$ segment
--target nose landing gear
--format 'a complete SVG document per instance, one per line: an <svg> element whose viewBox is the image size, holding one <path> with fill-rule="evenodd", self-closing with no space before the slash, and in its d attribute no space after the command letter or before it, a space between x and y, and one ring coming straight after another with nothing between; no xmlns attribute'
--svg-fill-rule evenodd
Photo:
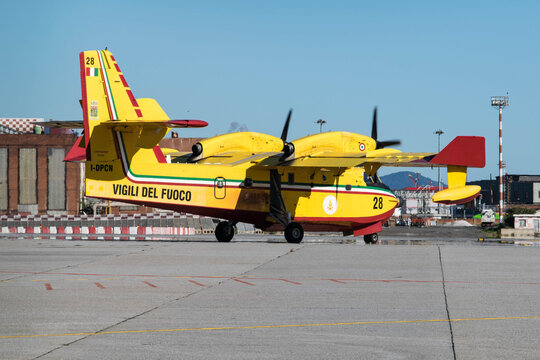
<svg viewBox="0 0 540 360"><path fill-rule="evenodd" d="M373 233L373 234L364 235L364 240L366 244L376 244L378 241L378 235L377 233Z"/></svg>

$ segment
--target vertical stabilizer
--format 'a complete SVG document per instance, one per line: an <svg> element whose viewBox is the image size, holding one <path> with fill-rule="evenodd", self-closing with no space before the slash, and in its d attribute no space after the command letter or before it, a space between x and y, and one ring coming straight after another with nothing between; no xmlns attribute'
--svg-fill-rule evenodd
<svg viewBox="0 0 540 360"><path fill-rule="evenodd" d="M83 116L85 128L85 143L87 151L87 159L93 161L110 161L118 158L118 139L111 126L100 126L103 122L111 121L144 120L143 113L113 55L107 50L96 51L96 50L80 52L80 62L82 97ZM125 136L127 143L130 136Z"/></svg>

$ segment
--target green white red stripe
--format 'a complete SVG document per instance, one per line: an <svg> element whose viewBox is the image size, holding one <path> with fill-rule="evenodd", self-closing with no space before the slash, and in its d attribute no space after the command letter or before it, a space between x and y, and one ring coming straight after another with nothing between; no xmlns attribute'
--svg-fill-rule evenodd
<svg viewBox="0 0 540 360"><path fill-rule="evenodd" d="M103 77L106 94L110 111L111 120L118 120L118 118L113 98L112 97L112 91L111 91L109 82L107 74L104 67L104 62L102 56L101 51L97 51L98 54L100 62L100 66L102 70Z"/></svg>
<svg viewBox="0 0 540 360"><path fill-rule="evenodd" d="M91 67L87 67L89 68L86 68L86 76L91 76L95 77L99 76L99 72L98 68Z"/></svg>

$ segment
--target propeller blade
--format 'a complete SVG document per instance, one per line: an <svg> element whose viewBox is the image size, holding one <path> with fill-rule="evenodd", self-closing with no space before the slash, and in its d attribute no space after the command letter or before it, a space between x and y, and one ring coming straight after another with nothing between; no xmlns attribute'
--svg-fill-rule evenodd
<svg viewBox="0 0 540 360"><path fill-rule="evenodd" d="M372 129L371 138L373 138L376 142L376 149L379 149L394 145L400 145L402 141L398 140L378 141L377 138L378 138L377 119L377 107L374 108L373 116Z"/></svg>
<svg viewBox="0 0 540 360"><path fill-rule="evenodd" d="M376 144L377 144L376 147L378 149L383 148L394 145L400 145L402 141L398 140L389 140L387 141L377 141Z"/></svg>
<svg viewBox="0 0 540 360"><path fill-rule="evenodd" d="M371 137L375 140L377 141L378 134L377 133L377 107L375 107L374 110L373 115L372 130Z"/></svg>
<svg viewBox="0 0 540 360"><path fill-rule="evenodd" d="M284 127L282 131L281 138L283 142L286 142L288 131L290 120L292 113L292 108L291 108L288 113L288 114Z"/></svg>

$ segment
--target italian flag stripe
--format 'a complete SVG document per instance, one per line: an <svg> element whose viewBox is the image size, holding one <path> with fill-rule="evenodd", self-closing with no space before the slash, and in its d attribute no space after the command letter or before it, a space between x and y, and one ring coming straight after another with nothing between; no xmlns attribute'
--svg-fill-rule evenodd
<svg viewBox="0 0 540 360"><path fill-rule="evenodd" d="M95 68L90 67L86 68L86 76L98 76L98 68Z"/></svg>

